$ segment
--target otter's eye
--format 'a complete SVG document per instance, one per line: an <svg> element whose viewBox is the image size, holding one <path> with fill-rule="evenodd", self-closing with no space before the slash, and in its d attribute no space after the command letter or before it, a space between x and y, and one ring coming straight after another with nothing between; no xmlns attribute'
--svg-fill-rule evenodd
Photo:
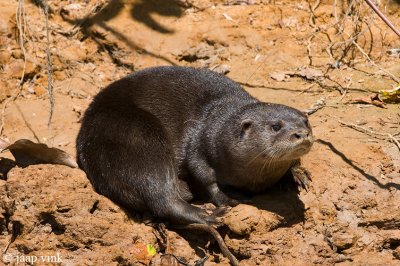
<svg viewBox="0 0 400 266"><path fill-rule="evenodd" d="M271 126L271 129L276 132L280 130L281 129L281 125L277 124L275 124Z"/></svg>

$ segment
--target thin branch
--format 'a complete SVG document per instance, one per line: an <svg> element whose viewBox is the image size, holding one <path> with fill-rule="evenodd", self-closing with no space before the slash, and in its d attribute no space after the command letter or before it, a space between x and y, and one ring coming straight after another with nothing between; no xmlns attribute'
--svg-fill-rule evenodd
<svg viewBox="0 0 400 266"><path fill-rule="evenodd" d="M17 86L17 92L12 96L6 100L5 99L1 114L0 135L2 135L4 129L5 123L5 112L7 107L9 103L15 100L20 94L22 89L22 85L24 81L26 68L26 52L24 44L25 44L25 31L27 30L26 15L25 16L24 1L22 0L18 0L16 12L16 22L18 30L18 43L22 52L23 56L24 63L21 76L19 82Z"/></svg>
<svg viewBox="0 0 400 266"><path fill-rule="evenodd" d="M313 106L303 111L305 113L308 115L310 115L314 113L320 109L321 109L326 106L326 101L325 97L321 97L323 98L320 98L317 102L313 104Z"/></svg>
<svg viewBox="0 0 400 266"><path fill-rule="evenodd" d="M23 0L19 0L18 2L16 14L16 20L18 31L18 43L23 54L24 61L24 65L22 73L18 87L19 86L21 86L23 82L25 76L26 64L26 52L24 44L25 42L25 34L26 26L25 15L24 2Z"/></svg>
<svg viewBox="0 0 400 266"><path fill-rule="evenodd" d="M342 125L353 129L363 133L367 134L372 137L379 139L384 139L394 143L398 148L400 152L400 143L392 134L388 133L382 133L373 131L357 125L355 124L347 123L340 120L338 122Z"/></svg>
<svg viewBox="0 0 400 266"><path fill-rule="evenodd" d="M348 84L346 86L344 91L343 92L341 97L338 102L339 103L343 100L346 95L348 91L350 86L351 86L352 82L352 78L350 78Z"/></svg>
<svg viewBox="0 0 400 266"><path fill-rule="evenodd" d="M395 28L395 27L381 11L373 4L371 0L365 0L366 2L377 14L393 31L394 32L400 37L400 31Z"/></svg>
<svg viewBox="0 0 400 266"><path fill-rule="evenodd" d="M48 128L51 129L51 122L54 110L54 104L53 83L53 69L51 59L50 43L49 30L49 22L48 24L49 10L48 1L46 0L46 2L44 6L45 19L46 23L46 30L47 46L46 50L47 56L48 79L48 84L47 88L50 102L50 109L48 121Z"/></svg>
<svg viewBox="0 0 400 266"><path fill-rule="evenodd" d="M395 81L398 83L400 83L400 79L398 78L393 74L379 66L375 63L361 47L353 40L353 43L367 59L368 61L376 67L380 69L380 70L384 72L388 75Z"/></svg>

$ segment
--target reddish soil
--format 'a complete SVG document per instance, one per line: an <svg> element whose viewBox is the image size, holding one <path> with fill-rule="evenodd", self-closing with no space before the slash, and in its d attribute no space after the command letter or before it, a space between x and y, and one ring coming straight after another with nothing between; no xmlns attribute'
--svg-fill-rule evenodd
<svg viewBox="0 0 400 266"><path fill-rule="evenodd" d="M399 55L390 55L387 51L400 47L400 39L364 4L352 10L348 16L343 15L349 5L342 1L322 1L312 14L307 1L221 0L188 0L184 1L124 0L50 1L49 31L51 59L53 66L55 108L50 130L47 125L50 106L47 91L46 26L44 13L39 1L28 1L24 2L24 17L16 16L17 1L0 1L0 109L3 123L1 137L11 142L24 138L42 142L75 155L75 140L80 124L80 118L95 94L111 82L131 72L152 66L172 64L210 68L223 73L241 84L253 95L263 101L281 103L306 110L323 97L327 105L310 116L316 141L311 152L304 157L302 163L312 173L313 181L308 191L297 191L277 188L252 198L254 205L238 205L225 216L226 225L221 232L228 246L243 265L350 265L400 265L400 150L386 137L367 134L343 125L339 121L400 138L400 104L388 104L383 108L371 105L353 103L354 99L369 96L378 91L395 87L400 76ZM16 265L17 259L32 256L61 255L63 265L180 265L172 255L181 257L192 265L206 255L210 256L204 265L228 264L211 237L205 233L155 229L145 223L149 218L140 214L129 215L106 198L94 192L84 173L64 166L40 165L10 169L13 157L8 151L1 154L0 205L0 245L5 265ZM380 6L394 24L400 27L400 5L392 1L388 6ZM374 62L369 61L349 39L356 29L360 32L355 41ZM23 50L19 44L18 28L25 28ZM146 247L149 243L157 249L155 257L148 256ZM35 265L49 264L37 261Z"/></svg>

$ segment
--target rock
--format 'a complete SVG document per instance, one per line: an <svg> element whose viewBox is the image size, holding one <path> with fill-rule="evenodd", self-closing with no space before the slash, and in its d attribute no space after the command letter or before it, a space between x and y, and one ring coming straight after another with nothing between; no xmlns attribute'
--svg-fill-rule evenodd
<svg viewBox="0 0 400 266"><path fill-rule="evenodd" d="M230 67L228 65L222 64L223 65L218 65L215 67L210 70L212 70L220 74L223 74L224 75L230 72Z"/></svg>
<svg viewBox="0 0 400 266"><path fill-rule="evenodd" d="M85 9L84 8L86 4L82 3L83 4L75 3L71 3L73 4L68 4L61 7L60 13L61 13L63 17L67 18L67 19L72 21L81 19L83 14L84 14Z"/></svg>
<svg viewBox="0 0 400 266"><path fill-rule="evenodd" d="M13 199L12 213L5 211L9 217L9 225L6 233L15 235L16 239L10 246L8 253L29 255L47 253L54 255L58 252L64 258L63 263L68 264L84 264L89 262L94 265L105 263L109 264L115 261L119 263L134 264L135 246L151 244L156 247L157 240L152 232L152 228L141 223L137 223L131 218L118 206L106 198L96 193L82 171L63 166L35 165L23 169L19 168L14 168L9 172L6 184L7 197ZM5 204L2 194L0 203ZM14 230L11 230L11 224Z"/></svg>
<svg viewBox="0 0 400 266"><path fill-rule="evenodd" d="M387 230L396 229L400 228L400 209L395 209L390 213L382 213L378 211L369 212L364 215L364 219L360 222L358 224L359 226L364 227L375 226L378 228Z"/></svg>
<svg viewBox="0 0 400 266"><path fill-rule="evenodd" d="M356 241L357 238L352 234L348 233L337 233L333 235L332 240L332 244L339 250L337 251L342 251L348 249L353 246Z"/></svg>
<svg viewBox="0 0 400 266"><path fill-rule="evenodd" d="M261 211L255 207L247 205L241 204L232 209L224 218L224 222L229 228L233 232L239 235L248 235L254 230L260 219Z"/></svg>
<svg viewBox="0 0 400 266"><path fill-rule="evenodd" d="M400 231L398 230L386 230L383 232L379 233L381 241L378 248L382 249L393 250L393 256L398 259L400 260Z"/></svg>
<svg viewBox="0 0 400 266"><path fill-rule="evenodd" d="M12 51L12 57L14 57L16 59L23 59L24 57L24 55L22 51L20 50L22 49L15 49L13 50Z"/></svg>
<svg viewBox="0 0 400 266"><path fill-rule="evenodd" d="M40 96L41 96L48 93L47 89L48 83L48 79L47 75L45 76L41 76L37 78L34 82L34 91L35 95Z"/></svg>
<svg viewBox="0 0 400 266"><path fill-rule="evenodd" d="M181 60L189 62L193 62L200 59L207 59L211 57L214 54L213 51L214 50L212 46L206 43L202 42L197 45L197 46L189 48L189 49L185 51L180 55L179 54L179 58L180 62Z"/></svg>
<svg viewBox="0 0 400 266"><path fill-rule="evenodd" d="M77 61L82 62L86 61L87 56L86 49L83 43L80 42L76 40L77 41L72 42L69 46L64 49L58 51L58 55L62 58L62 61L71 62Z"/></svg>
<svg viewBox="0 0 400 266"><path fill-rule="evenodd" d="M257 209L256 207L248 205L240 204L232 209L224 218L224 222L229 228L233 232L239 235L245 236L250 234L251 232L259 230L265 232L271 231L279 226L283 220L283 218L273 213L266 211Z"/></svg>
<svg viewBox="0 0 400 266"><path fill-rule="evenodd" d="M11 236L9 232L9 228L8 227L9 223L8 220L11 213L12 215L12 200L8 197L7 192L6 181L0 179L0 246L3 247L7 246L9 242L9 240Z"/></svg>
<svg viewBox="0 0 400 266"><path fill-rule="evenodd" d="M16 59L6 66L6 74L11 77L14 78L21 78L23 73L26 76L32 76L39 71L40 67L36 64L31 61L27 60L25 67L24 66L24 60L22 59Z"/></svg>
<svg viewBox="0 0 400 266"><path fill-rule="evenodd" d="M0 65L3 65L8 64L11 58L11 55L9 51L7 50L1 50L0 53Z"/></svg>
<svg viewBox="0 0 400 266"><path fill-rule="evenodd" d="M393 252L393 256L397 259L400 260L400 246L398 246Z"/></svg>
<svg viewBox="0 0 400 266"><path fill-rule="evenodd" d="M0 81L0 88L1 86L0 93L0 102L2 102L7 98L11 96L16 89L17 87L16 81L13 79L6 79L1 78Z"/></svg>
<svg viewBox="0 0 400 266"><path fill-rule="evenodd" d="M55 70L54 75L55 80L63 80L69 77L67 75L65 72L66 71L56 71Z"/></svg>
<svg viewBox="0 0 400 266"><path fill-rule="evenodd" d="M44 87L40 86L35 86L34 89L34 94L38 96L43 96L41 95L47 94L47 90Z"/></svg>
<svg viewBox="0 0 400 266"><path fill-rule="evenodd" d="M198 61L201 67L208 67L214 65L218 65L221 63L221 59L226 59L228 56L226 47L218 43L211 43L204 41L195 46L190 48L184 51L178 55L178 61L185 61L191 63Z"/></svg>
<svg viewBox="0 0 400 266"><path fill-rule="evenodd" d="M174 266L178 266L183 265L178 261L177 257L175 257L171 255L167 255L159 256L161 255L156 255L152 260L152 265Z"/></svg>
<svg viewBox="0 0 400 266"><path fill-rule="evenodd" d="M357 244L356 242L358 248L362 248L366 247L375 241L376 241L376 234L369 233L365 233L357 240Z"/></svg>
<svg viewBox="0 0 400 266"><path fill-rule="evenodd" d="M197 258L194 249L190 246L189 242L180 236L175 232L171 231L168 231L168 247L165 253L168 254L173 254L179 257L183 258L187 261L193 261Z"/></svg>
<svg viewBox="0 0 400 266"><path fill-rule="evenodd" d="M259 221L256 227L256 231L264 232L268 232L273 230L277 228L284 223L284 218L274 213L267 211L261 210L261 216Z"/></svg>
<svg viewBox="0 0 400 266"><path fill-rule="evenodd" d="M241 240L233 238L229 238L227 235L224 240L225 241L227 246L231 252L233 252L234 255L240 258L250 258L252 254L252 249L247 246L246 244L246 240Z"/></svg>
<svg viewBox="0 0 400 266"><path fill-rule="evenodd" d="M318 206L320 215L322 216L321 219L327 219L327 220L331 219L337 215L337 211L333 203L332 202L325 199L322 199L320 205Z"/></svg>
<svg viewBox="0 0 400 266"><path fill-rule="evenodd" d="M5 232L6 230L6 217L5 217L7 212L5 209L5 200L7 197L6 187L6 183L5 181L0 179L0 195L2 199L2 200L0 203L0 232Z"/></svg>
<svg viewBox="0 0 400 266"><path fill-rule="evenodd" d="M343 254L337 254L334 258L335 263L339 263L344 262L350 259L345 255Z"/></svg>

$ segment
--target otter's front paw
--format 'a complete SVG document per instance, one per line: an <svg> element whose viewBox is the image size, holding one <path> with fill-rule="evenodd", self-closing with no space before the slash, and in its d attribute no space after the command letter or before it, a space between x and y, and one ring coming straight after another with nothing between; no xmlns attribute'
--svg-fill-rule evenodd
<svg viewBox="0 0 400 266"><path fill-rule="evenodd" d="M231 208L232 207L225 206L219 207L215 207L212 203L208 203L203 205L199 206L201 209L205 211L208 215L208 217L205 217L205 219L209 225L213 226L215 229L224 225L223 221L223 217L228 213Z"/></svg>
<svg viewBox="0 0 400 266"><path fill-rule="evenodd" d="M217 206L229 206L233 207L241 203L239 201L232 198L231 198L221 191L219 191L212 196L212 202Z"/></svg>
<svg viewBox="0 0 400 266"><path fill-rule="evenodd" d="M312 181L310 172L305 168L301 166L299 165L301 164L297 164L291 168L291 172L294 180L297 185L300 189L304 189L307 191L309 187L310 182Z"/></svg>

